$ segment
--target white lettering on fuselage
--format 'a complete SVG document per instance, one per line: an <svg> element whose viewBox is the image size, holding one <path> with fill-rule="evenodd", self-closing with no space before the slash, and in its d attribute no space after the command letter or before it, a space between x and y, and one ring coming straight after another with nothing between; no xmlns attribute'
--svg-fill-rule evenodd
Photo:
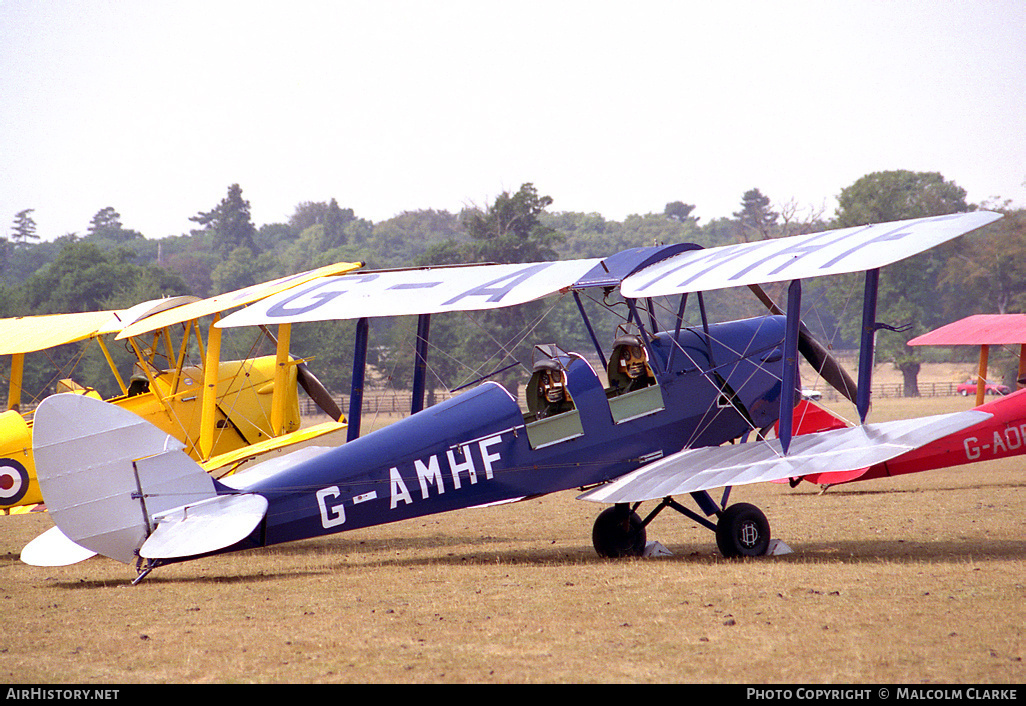
<svg viewBox="0 0 1026 706"><path fill-rule="evenodd" d="M1007 426L1002 430L995 430L989 439L972 436L967 437L963 440L963 444L967 460L972 461L980 460L985 454L992 457L998 457L1011 451L1015 451L1022 447L1026 434L1026 422L1015 426Z"/></svg>
<svg viewBox="0 0 1026 706"><path fill-rule="evenodd" d="M344 508L341 502L332 504L329 508L329 499L339 498L341 494L340 490L336 485L317 491L316 495L321 517L322 526L326 529L340 525L345 522L345 515Z"/></svg>
<svg viewBox="0 0 1026 706"><path fill-rule="evenodd" d="M472 486L479 482L479 464L485 480L493 480L495 470L501 465L502 457L498 451L492 451L492 447L501 443L503 437L499 434L479 440L459 445L446 451L444 457L448 466L451 488L456 491L461 490L467 481ZM447 489L439 454L434 454L426 458L413 460L411 482L415 479L416 485L407 482L397 466L389 467L389 510L411 505L420 500L427 500L433 495L443 495ZM317 490L315 494L323 529L329 529L343 525L346 521L345 505L346 501L338 485ZM352 496L348 501L355 505L377 499L378 491L371 491ZM420 491L418 496L409 490L411 486Z"/></svg>

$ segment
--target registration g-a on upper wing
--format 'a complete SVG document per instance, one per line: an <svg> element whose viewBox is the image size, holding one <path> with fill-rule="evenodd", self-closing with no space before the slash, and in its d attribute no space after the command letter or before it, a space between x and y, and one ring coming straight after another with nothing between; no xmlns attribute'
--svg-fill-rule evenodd
<svg viewBox="0 0 1026 706"><path fill-rule="evenodd" d="M342 262L276 279L189 303L145 317L123 328L116 338L121 339L136 336L176 324L197 319L214 314L220 314L231 309L240 307L298 286L320 277L340 274L357 269L363 265L359 262Z"/></svg>
<svg viewBox="0 0 1026 706"><path fill-rule="evenodd" d="M655 264L626 278L621 285L621 293L627 298L641 298L759 284L862 271L880 268L927 250L999 219L1001 214L985 211L916 219L834 230L684 252Z"/></svg>
<svg viewBox="0 0 1026 706"><path fill-rule="evenodd" d="M318 278L304 285L263 300L225 318L217 325L222 328L244 326L421 314L498 308L530 302L569 287L599 263L600 259L512 264L491 264L400 270L359 272Z"/></svg>

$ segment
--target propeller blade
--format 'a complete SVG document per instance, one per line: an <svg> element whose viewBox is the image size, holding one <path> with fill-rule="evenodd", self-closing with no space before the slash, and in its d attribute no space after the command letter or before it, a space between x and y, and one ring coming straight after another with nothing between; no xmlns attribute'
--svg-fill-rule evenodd
<svg viewBox="0 0 1026 706"><path fill-rule="evenodd" d="M806 328L802 325L799 332L799 350L813 368L836 390L851 402L856 402L857 396L857 385L850 375L825 347L813 338Z"/></svg>
<svg viewBox="0 0 1026 706"><path fill-rule="evenodd" d="M798 347L800 352L814 369L836 390L847 399L854 403L857 398L857 385L850 375L836 359L830 354L828 350L813 337L804 324L800 322ZM754 284L748 286L751 290L767 308L772 314L781 315L785 314L760 286Z"/></svg>
<svg viewBox="0 0 1026 706"><path fill-rule="evenodd" d="M297 368L297 380L304 390L323 412L336 421L342 421L343 413L327 390L323 385L309 369L305 363L298 363Z"/></svg>

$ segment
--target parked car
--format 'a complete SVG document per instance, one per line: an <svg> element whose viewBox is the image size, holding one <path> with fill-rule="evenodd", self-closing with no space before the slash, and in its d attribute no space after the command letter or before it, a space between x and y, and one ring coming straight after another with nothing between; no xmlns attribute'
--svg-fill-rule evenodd
<svg viewBox="0 0 1026 706"><path fill-rule="evenodd" d="M1002 384L987 380L985 383L985 394L990 395L1006 395L1010 393L1010 388ZM963 396L973 395L977 395L977 381L971 379L957 386L957 392Z"/></svg>
<svg viewBox="0 0 1026 706"><path fill-rule="evenodd" d="M822 394L820 391L813 389L801 389L801 398L812 401L818 401L822 399Z"/></svg>

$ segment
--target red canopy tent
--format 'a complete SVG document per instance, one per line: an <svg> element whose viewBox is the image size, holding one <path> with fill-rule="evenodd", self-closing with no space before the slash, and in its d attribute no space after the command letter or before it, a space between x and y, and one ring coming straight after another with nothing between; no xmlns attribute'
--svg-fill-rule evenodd
<svg viewBox="0 0 1026 706"><path fill-rule="evenodd" d="M970 316L939 328L909 341L908 345L914 346L927 345L980 345L980 353L977 392L977 405L983 404L985 391L983 383L986 379L990 345L1020 345L1018 380L1021 381L1026 375L1026 314L1003 314Z"/></svg>

